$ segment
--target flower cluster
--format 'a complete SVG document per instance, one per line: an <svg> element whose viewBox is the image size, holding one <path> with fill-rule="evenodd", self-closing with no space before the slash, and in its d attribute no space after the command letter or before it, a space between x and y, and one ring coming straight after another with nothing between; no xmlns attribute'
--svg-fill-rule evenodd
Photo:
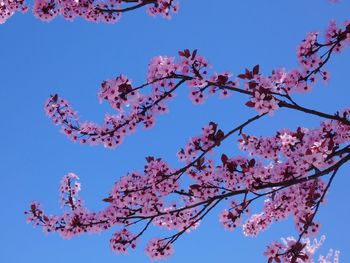
<svg viewBox="0 0 350 263"><path fill-rule="evenodd" d="M192 138L184 150L180 150L179 155L186 163L185 168L173 169L162 159L148 156L142 173L135 171L124 176L114 185L109 196L102 201L109 203L108 207L99 212L91 212L75 201L80 199L77 195L80 185L75 182L78 178L75 174L70 173L63 178L60 189L62 202L70 207L71 211L58 216L47 216L37 203L33 203L27 213L29 222L42 226L46 232L57 232L66 238L86 232L99 232L117 225L123 227L111 239L111 249L117 253L125 253L130 245L134 249L136 240L151 224L179 232L170 237L152 240L146 248L146 253L154 259L166 258L173 252L172 244L181 234L197 228L203 217L218 203L229 198L236 198L231 200L229 208L220 213L220 221L225 229L232 230L241 225L246 236L254 236L266 229L274 222L293 217L297 231L303 236L315 236L321 224L314 221L315 214L324 197L328 187L322 176L338 170L342 163L349 159L348 146L340 148L350 142L350 125L334 120L328 120L321 123L319 127L314 129L299 128L294 131L283 129L271 137L258 137L242 134L239 147L255 158L239 156L229 158L225 153L221 157L221 163L215 165L215 161L204 156L208 152L217 147L224 137L214 122L202 129L202 135ZM279 253L286 248L277 244L269 247L268 257L277 262L280 258ZM249 205L258 198L264 198L264 204L260 213L250 214ZM129 226L144 222L144 226L136 236L128 231ZM339 113L339 117L348 118L350 110L346 109ZM293 255L302 251L303 247L295 245ZM197 155L200 151L203 155ZM240 201L239 196L244 197Z"/></svg>
<svg viewBox="0 0 350 263"><path fill-rule="evenodd" d="M328 72L322 70L323 65L327 62L332 52L340 53L344 49L346 44L350 45L350 22L348 21L344 22L343 25L345 29L337 26L335 21L333 19L329 24L325 31L324 43L320 43L318 40L319 32L312 32L308 34L301 44L297 47L297 55L299 62L302 67L301 73L304 80L310 77L311 82L315 82L317 78L318 73L324 81L328 81L329 77ZM328 50L324 53L319 52L323 47L328 47Z"/></svg>
<svg viewBox="0 0 350 263"><path fill-rule="evenodd" d="M230 230L231 231L238 227L238 226L242 225L242 217L243 213L249 213L249 209L248 204L243 202L243 203L238 205L235 201L231 201L230 207L227 211L226 208L220 215L219 220L226 230Z"/></svg>
<svg viewBox="0 0 350 263"><path fill-rule="evenodd" d="M270 263L274 262L278 263L283 262L292 262L299 263L303 262L308 263L314 263L314 256L317 250L323 245L326 236L321 236L320 240L314 239L312 243L309 238L304 238L298 241L294 237L283 238L281 242L272 242L268 247L264 254L269 259L268 262ZM320 263L339 263L339 251L330 250L326 256L320 255L318 261Z"/></svg>
<svg viewBox="0 0 350 263"><path fill-rule="evenodd" d="M177 13L179 8L177 0L110 0L106 1L102 0L34 0L33 12L35 16L43 21L49 22L54 19L57 15L61 15L65 20L72 20L79 16L89 21L95 22L116 23L121 17L122 13L130 11L148 5L147 11L151 16L155 16L159 15L166 18L170 18L172 13ZM0 4L0 24L3 23L17 11L25 12L29 10L24 0L3 0Z"/></svg>
<svg viewBox="0 0 350 263"><path fill-rule="evenodd" d="M141 96L138 91L133 89L131 81L124 75L120 75L114 79L104 81L101 85L101 88L98 94L98 97L100 101L106 100L110 104L112 108L120 112L124 112L125 108L130 106L130 102L133 106L138 101L134 101Z"/></svg>
<svg viewBox="0 0 350 263"><path fill-rule="evenodd" d="M153 58L149 64L146 83L135 87L127 76L120 75L113 79L103 81L98 96L101 101L107 101L119 114L106 114L102 126L92 122L81 122L74 111L65 99L60 98L56 95L50 97L45 106L46 114L53 119L54 123L63 125L62 131L75 142L79 139L80 143L102 144L108 148L113 148L122 143L125 136L134 132L139 124L143 124L146 129L154 126L158 114L168 113L168 103L175 95L176 90L183 84L187 84L191 101L195 104L202 104L208 96L219 92L221 97L227 97L233 92L249 95L250 99L245 105L255 109L260 116L267 113L271 115L280 107L297 107L290 95L296 92L308 92L316 82L319 73L324 81L329 80L329 73L322 69L334 50L340 51L345 44L350 42L350 22L344 22L345 29L338 28L332 21L325 33L326 43L320 44L317 39L318 33L310 32L298 48L297 54L301 67L287 71L283 69L276 69L268 76L261 75L259 64L251 70L246 69L245 73L236 76L243 80L243 88L239 88L239 83L232 73L226 72L220 74L214 73L210 75L208 70L209 64L206 58L197 54L195 49L192 53L187 49L180 51L178 60L174 57L160 56ZM152 89L148 94L140 91L148 87ZM321 55L321 50L326 49L327 56Z"/></svg>
<svg viewBox="0 0 350 263"><path fill-rule="evenodd" d="M192 137L184 149L182 148L177 154L180 160L188 164L197 158L199 153L202 153L207 151L217 144L220 144L220 141L224 138L224 134L222 130L218 129L216 123L211 122L208 126L202 128L202 132L201 136L196 137Z"/></svg>
<svg viewBox="0 0 350 263"><path fill-rule="evenodd" d="M122 229L121 231L115 233L110 240L110 244L111 250L118 254L126 254L129 246L133 249L137 248L136 247L136 240L135 236L126 229Z"/></svg>
<svg viewBox="0 0 350 263"><path fill-rule="evenodd" d="M259 114L269 113L271 115L279 106L280 100L276 97L285 97L290 98L291 93L300 92L308 92L316 83L318 75L326 83L329 79L329 73L323 69L333 52L341 52L344 48L346 44L350 45L350 26L349 20L343 23L344 28L337 27L335 21L331 21L325 32L324 43L318 41L319 32L310 32L297 48L297 57L301 68L297 68L287 71L283 68L273 70L271 75L266 77L259 74L259 65L255 66L252 71L246 70L244 74L240 74L238 77L244 80L246 90L250 91L252 95L252 99L245 104L249 107L255 108Z"/></svg>
<svg viewBox="0 0 350 263"><path fill-rule="evenodd" d="M157 239L158 238L151 240L147 245L146 250L146 254L151 258L155 260L163 259L167 258L172 255L174 251L172 245L165 240Z"/></svg>
<svg viewBox="0 0 350 263"><path fill-rule="evenodd" d="M220 213L219 219L225 229L232 230L242 225L244 235L255 236L275 222L292 217L300 239L287 239L284 243L274 242L268 248L265 254L270 262L312 262L314 247L301 238L317 235L321 223L315 221L316 213L323 202L334 177L341 166L350 160L350 109L345 109L332 115L308 109L298 105L290 96L295 92L306 92L316 81L316 75L329 76L322 69L334 51L341 51L340 45L348 42L350 27L347 22L344 29L338 29L332 21L326 32L326 44L319 44L317 33L310 33L298 48L299 68L290 71L275 69L270 76L261 75L259 65L237 76L243 81L243 88L239 88L237 79L229 72L208 74L209 64L205 58L186 49L179 52L179 58L162 56L154 58L149 65L146 84L135 87L125 75L103 82L98 96L101 101L107 101L118 114L106 116L103 125L80 121L67 101L53 94L45 104L46 113L56 124L60 124L64 133L73 140L84 143L103 144L110 149L121 143L125 135L135 131L138 124L142 124L147 128L154 126L156 115L167 111L166 102L172 99L177 88L184 83L190 88L190 97L195 104L202 103L208 94L220 93L225 97L231 92L243 93L251 98L246 105L255 109L259 114L225 133L213 122L202 128L201 134L192 138L178 153L178 158L185 163L181 168L175 169L162 159L149 156L142 172L133 171L120 178L103 201L107 203L107 207L98 212L90 211L84 207L78 196L80 188L77 175L70 173L63 178L60 189L62 204L72 208L61 215L47 215L37 202L33 202L26 213L29 222L42 226L46 232L57 232L66 239L86 232L96 233L115 227L121 227L110 239L111 249L117 253L125 253L129 247L134 248L137 240L151 225L166 228L176 233L168 237L152 239L146 247L146 254L153 259L163 259L173 254L173 244L182 234L187 233L198 227L203 218L217 205L228 200L230 205ZM327 119L314 128L281 129L272 136L257 137L243 133L243 128L267 114L271 114L279 107L289 108ZM224 140L236 132L240 134L239 146L248 156L229 156L223 153L219 161L206 155L222 144ZM264 200L260 211L251 214L250 207L257 199ZM141 225L137 234L129 232L131 226L136 228ZM328 262L331 256L322 257L320 262ZM140 92L147 87L151 89L150 93ZM325 50L325 56L320 55L320 50Z"/></svg>
<svg viewBox="0 0 350 263"><path fill-rule="evenodd" d="M0 3L0 24L1 24L5 23L7 19L11 17L15 12L21 12L23 13L28 11L28 8L24 0L2 0Z"/></svg>
<svg viewBox="0 0 350 263"><path fill-rule="evenodd" d="M78 196L78 192L81 190L81 186L79 181L78 183L79 178L76 174L72 173L68 173L68 174L64 176L61 182L60 189L60 199L61 207L67 206L71 208L73 210L77 208L82 206L82 201Z"/></svg>
<svg viewBox="0 0 350 263"><path fill-rule="evenodd" d="M170 12L177 13L179 9L179 4L177 0L158 0L157 3L152 6L149 6L147 10L150 15L153 16L160 15L165 18L170 19Z"/></svg>
<svg viewBox="0 0 350 263"><path fill-rule="evenodd" d="M173 57L157 57L153 59L149 65L149 70L147 74L148 83L134 88L130 79L123 75L121 75L113 79L102 82L100 91L98 94L100 101L107 101L119 114L106 114L102 126L92 122L81 122L78 118L75 112L66 100L55 95L50 97L45 104L45 110L47 115L52 119L55 124L61 124L63 133L67 135L73 141L80 141L81 143L102 144L108 148L113 148L122 143L125 136L134 132L138 124L143 124L145 128L151 128L155 123L156 115L168 112L167 102L171 100L175 95L175 91L182 83L186 81L191 90L190 94L191 98L195 97L194 103L202 102L204 98L204 90L201 89L203 84L198 82L204 81L203 76L208 72L204 69L208 64L204 58L196 54L195 50L191 55L188 50L185 50L181 59L177 63ZM141 93L139 90L149 85L152 90L150 94ZM177 75L183 72L186 72L193 77L187 80L181 75ZM220 75L216 75L217 81L222 81ZM176 83L178 78L182 79Z"/></svg>

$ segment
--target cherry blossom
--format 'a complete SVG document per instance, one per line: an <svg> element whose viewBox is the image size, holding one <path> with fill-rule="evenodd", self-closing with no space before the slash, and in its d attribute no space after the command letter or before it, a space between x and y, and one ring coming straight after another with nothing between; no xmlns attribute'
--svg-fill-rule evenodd
<svg viewBox="0 0 350 263"><path fill-rule="evenodd" d="M48 232L57 232L67 238L87 232L99 232L115 226L123 227L111 239L111 249L118 253L125 253L130 245L134 249L136 240L152 225L177 231L174 235L153 241L146 247L146 253L154 259L165 258L172 253L172 245L178 237L197 228L205 215L219 203L231 198L228 208L220 213L220 221L225 229L232 230L242 225L244 235L255 236L265 230L273 223L290 217L294 219L296 229L301 237L316 236L321 224L314 219L339 168L350 159L350 128L347 117L350 110L342 110L343 122L335 120L326 120L315 129L299 128L293 131L285 129L278 131L274 137L257 137L241 133L240 146L251 158L240 156L229 157L224 153L219 163L207 156L211 154L230 136L236 132L241 132L244 127L263 117L259 115L227 132L218 137L219 131L217 124L211 123L202 129L202 135L193 137L183 151L186 160L183 168L173 169L162 159L148 156L142 173L137 171L131 172L121 178L113 187L109 195L103 201L109 203L108 207L98 212L92 212L82 206L78 192L81 186L75 181L79 178L71 172L63 178L60 188L61 196L61 203L66 204L70 210L59 216L48 216L37 203L32 203L31 208L27 211L28 221L41 226ZM252 214L248 207L256 200L262 198L264 202L261 212ZM133 225L140 225L139 234L130 234L128 228ZM301 243L296 242L292 248L301 253L303 248ZM189 151L193 145L201 146L194 149L195 154ZM270 251L269 258L280 258ZM204 144L209 141L213 143Z"/></svg>
<svg viewBox="0 0 350 263"><path fill-rule="evenodd" d="M152 239L148 244L146 248L146 254L150 257L155 260L164 259L168 257L174 252L171 244L169 244L165 241L160 239Z"/></svg>
<svg viewBox="0 0 350 263"><path fill-rule="evenodd" d="M28 11L28 8L24 0L2 0L0 3L0 24L1 24L5 23L7 19L11 17L15 12L20 12L24 13Z"/></svg>
<svg viewBox="0 0 350 263"><path fill-rule="evenodd" d="M127 249L129 246L134 249L136 248L136 245L135 236L134 236L126 229L122 229L122 230L114 234L110 240L110 244L112 251L113 251L118 254L125 253L123 254L127 253Z"/></svg>
<svg viewBox="0 0 350 263"><path fill-rule="evenodd" d="M152 16L161 16L168 19L171 17L171 13L177 13L179 9L179 5L177 0L110 0L106 1L102 0L34 0L33 12L36 17L43 21L49 22L59 15L68 20L73 20L77 17L83 18L89 21L96 22L115 23L120 19L123 13L135 10L144 6L147 6L147 12ZM2 0L0 3L0 24L3 23L17 11L23 12L23 13L28 11L28 7L25 2L25 0Z"/></svg>
<svg viewBox="0 0 350 263"><path fill-rule="evenodd" d="M60 191L61 196L60 199L61 207L68 206L72 208L73 209L75 209L82 206L82 200L78 198L78 193L81 189L80 182L78 182L79 178L76 174L72 173L68 173L68 174L64 176L61 182ZM72 182L75 181L74 183Z"/></svg>
<svg viewBox="0 0 350 263"><path fill-rule="evenodd" d="M119 75L115 78L103 81L98 96L101 102L107 101L117 114L106 114L103 125L81 121L66 99L53 95L45 102L45 111L55 124L60 125L63 133L71 139L82 143L101 144L108 148L113 148L122 143L125 136L136 131L140 124L149 129L154 125L158 114L167 113L168 103L176 96L175 91L184 85L188 87L190 100L195 104L204 103L207 97L215 94L227 98L228 94L248 96L246 106L256 112L252 117L224 132L218 123L211 121L200 130L199 135L193 136L177 152L181 165L175 168L162 158L147 156L143 171L132 171L120 177L103 200L107 205L99 211L91 211L85 207L79 195L80 185L78 176L71 172L62 178L60 189L60 201L64 211L59 215L48 215L38 202L32 202L26 214L28 223L42 227L45 232L56 232L64 238L70 238L87 232L96 233L113 228L115 232L110 239L110 247L116 253L127 253L151 226L172 230L167 236L152 238L145 247L146 254L153 260L164 259L173 254L175 241L183 235L194 231L203 224L204 217L220 204L219 221L227 231L241 228L245 236L257 236L275 223L292 218L298 238L287 238L281 242L273 241L264 253L269 262L314 262L315 251L325 239L311 243L310 238L318 235L322 225L318 220L317 214L327 198L327 194L342 166L350 160L350 108L344 108L332 114L301 106L292 96L296 93L309 92L318 82L318 78L328 81L329 73L323 69L334 53L340 53L349 43L350 23L346 22L339 27L331 20L321 43L319 32L310 32L297 48L297 59L300 67L289 70L277 68L269 75L262 75L259 64L237 75L229 72L218 73L211 70L208 60L197 52L186 49L178 53L179 57L157 56L151 60L146 76L146 83L136 86L126 75ZM245 132L247 126L255 124L261 119L273 114L280 107L322 119L317 127L299 127L292 129L281 128L271 136L256 136ZM242 154L221 153L221 159L215 155L222 144L235 137ZM327 255L319 257L320 262L338 262L339 252L331 252Z"/></svg>
<svg viewBox="0 0 350 263"><path fill-rule="evenodd" d="M251 99L245 105L256 110L260 116L267 113L272 116L274 112L281 107L309 112L310 110L298 105L292 98L293 93L308 92L316 85L318 76L324 81L328 82L330 74L323 68L334 52L340 52L345 46L350 44L350 23L344 22L345 29L337 28L335 22L331 21L326 31L324 44L318 41L318 33L310 32L297 49L297 57L301 67L289 70L279 68L272 71L271 75L265 76L261 74L259 64L251 70L246 69L244 73L236 76L228 72L218 73L209 71L210 64L206 58L198 54L197 49L192 52L187 49L179 52L179 58L164 56L154 57L149 64L146 83L136 86L132 83L131 79L124 75L120 75L115 78L103 81L98 95L100 102L107 101L117 114L106 114L102 125L89 121L81 121L67 100L56 95L52 95L45 104L45 111L55 124L61 125L63 133L72 140L85 144L97 145L101 144L108 148L114 148L121 144L126 136L135 132L141 123L146 129L154 127L158 114L166 114L168 110L168 103L173 100L176 95L176 91L184 85L188 86L190 99L195 104L202 104L210 96L219 92L221 98L227 98L234 93L246 95ZM328 116L332 119L337 119L337 116ZM242 79L243 83L239 83L238 79ZM187 149L193 153L193 149Z"/></svg>
<svg viewBox="0 0 350 263"><path fill-rule="evenodd" d="M319 240L315 239L311 242L310 238L304 238L299 241L292 237L282 238L282 242L272 242L268 247L264 254L265 256L269 258L268 262L291 262L300 263L298 262L314 263L314 255L317 250L321 247L325 240L325 236L321 236ZM326 256L320 255L317 262L322 263L339 263L339 251L334 251L331 249Z"/></svg>

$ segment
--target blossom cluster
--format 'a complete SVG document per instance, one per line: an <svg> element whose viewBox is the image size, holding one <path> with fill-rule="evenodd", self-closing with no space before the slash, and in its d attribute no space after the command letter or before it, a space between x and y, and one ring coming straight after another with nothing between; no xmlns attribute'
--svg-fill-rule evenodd
<svg viewBox="0 0 350 263"><path fill-rule="evenodd" d="M201 136L196 137L192 137L184 149L182 148L177 154L180 160L185 162L186 164L190 163L197 158L199 153L202 153L207 151L217 144L220 144L220 141L224 138L224 134L222 130L218 129L216 123L211 122L208 126L202 128L202 132Z"/></svg>
<svg viewBox="0 0 350 263"><path fill-rule="evenodd" d="M136 240L135 236L126 229L122 229L121 231L115 233L110 240L110 244L111 250L118 254L127 253L127 249L129 246L134 249L136 248Z"/></svg>
<svg viewBox="0 0 350 263"><path fill-rule="evenodd" d="M148 6L147 10L150 15L153 16L161 15L163 17L169 19L171 18L170 14L171 12L176 13L178 12L179 8L179 4L177 0L158 0L156 4L149 6ZM141 2L142 4L142 1L138 1Z"/></svg>
<svg viewBox="0 0 350 263"><path fill-rule="evenodd" d="M245 236L256 236L274 223L292 217L300 239L287 239L283 242L273 242L264 253L270 262L312 262L314 251L318 246L301 238L315 236L322 225L315 220L318 209L325 200L327 191L338 169L350 159L350 110L346 109L333 115L301 107L291 98L292 93L310 91L320 77L327 82L330 74L323 69L334 52L341 52L346 45L350 44L350 22L345 22L341 28L332 20L325 32L323 44L319 40L319 33L311 31L297 48L298 67L292 70L276 69L269 75L262 75L259 64L236 76L229 72L209 72L209 61L195 51L182 50L177 57L159 56L152 59L148 68L145 84L136 87L127 76L123 75L102 82L98 97L101 102L106 101L117 114L106 114L102 126L92 122L82 122L67 100L53 94L45 103L45 111L55 124L61 125L63 133L71 139L82 143L101 144L108 148L113 148L122 143L125 136L136 131L138 124L150 129L155 123L157 115L168 112L168 102L174 98L176 90L185 83L188 87L190 100L195 104L202 104L208 96L219 93L222 98L234 93L250 96L246 105L259 113L253 118L225 133L213 122L202 128L200 136L193 136L177 154L184 166L175 170L164 159L148 156L143 171L133 171L120 178L113 186L108 196L103 199L107 206L100 211L90 211L84 207L79 195L80 185L77 174L69 173L62 179L60 189L60 203L66 209L62 215L47 215L38 202L32 202L27 213L27 221L42 227L47 232L57 232L66 239L86 232L97 233L115 227L119 229L110 238L110 247L116 253L127 253L130 248L135 249L137 241L150 226L162 227L176 233L164 238L155 238L149 241L145 249L147 255L155 260L167 258L174 252L173 244L181 235L197 228L205 216L217 205L227 200L229 204L219 215L219 220L225 229L232 230L241 227ZM317 128L281 129L272 136L257 137L243 133L244 127L266 114L272 115L280 107L290 108L325 118ZM36 4L37 14L43 19L50 20L59 13L69 20L77 15L90 19L90 6L109 18L97 18L107 21L116 20L121 13L113 9L134 1L115 1L110 5L101 6L94 2L76 2L48 0L38 0ZM220 160L208 157L227 138L236 132L240 133L239 148L248 154L241 156L229 156L223 152ZM140 7L149 3L148 10L151 15L160 14L167 17L171 8L177 10L175 1L170 0L148 1L136 1ZM259 199L263 201L260 211L252 213L251 204ZM85 9L77 14L71 5L82 5ZM321 258L320 262L330 262L331 254ZM334 262L338 261L338 254L334 253ZM62 5L68 5L63 14Z"/></svg>
<svg viewBox="0 0 350 263"><path fill-rule="evenodd" d="M28 8L24 0L1 0L0 5L0 24L1 24L5 23L7 19L11 17L15 12L23 12L23 13L28 11Z"/></svg>
<svg viewBox="0 0 350 263"><path fill-rule="evenodd" d="M344 158L350 158L347 150L350 138L350 125L334 120L326 120L316 129L299 128L295 130L282 129L271 137L258 137L242 134L239 143L242 150L247 152L252 158L241 156L229 157L224 153L219 164L204 155L219 145L215 140L220 131L215 123L211 123L202 129L202 135L192 138L184 150L179 152L186 164L185 168L172 169L164 160L150 156L146 158L147 162L142 173L135 171L123 176L115 184L108 197L102 200L109 205L100 212L92 212L70 200L79 200L77 195L80 185L73 181L79 178L71 173L65 176L61 183L61 198L72 210L61 215L55 216L46 215L38 203L32 203L29 211L27 211L28 221L41 226L48 232L59 232L65 239L86 232L97 233L117 225L122 228L110 240L111 249L117 253L127 253L129 248L135 248L137 239L151 224L179 232L172 236L161 239L157 238L150 241L146 247L146 254L155 260L169 257L173 251L172 244L180 235L198 227L204 215L218 203L230 197L229 207L220 213L220 221L225 229L232 230L241 225L245 235L254 236L266 229L274 222L293 217L296 229L302 236L316 236L321 223L313 221L318 206L323 202L327 188L326 183L322 176L337 170ZM280 258L279 253L286 250L286 246L273 242L265 254L277 263ZM261 212L252 214L248 206L258 197L265 199ZM304 247L294 241L293 252L285 253L285 257L292 255L304 256ZM144 222L144 226L138 234L131 233L129 227ZM347 108L338 114L346 120L350 112ZM202 150L203 156L197 154Z"/></svg>
<svg viewBox="0 0 350 263"><path fill-rule="evenodd" d="M309 92L316 83L319 77L326 83L329 79L329 73L323 69L333 52L341 52L345 46L350 44L350 21L345 21L342 28L336 25L335 21L331 21L325 31L323 44L318 40L319 32L310 32L297 48L297 57L300 67L287 71L283 68L273 70L271 75L266 77L259 74L259 65L255 66L252 71L246 70L245 74L240 74L239 77L245 80L245 88L253 93L252 99L245 105L255 108L260 114L267 113L272 114L279 106L278 95L287 97L296 92Z"/></svg>
<svg viewBox="0 0 350 263"><path fill-rule="evenodd" d="M60 199L61 207L67 206L71 208L71 209L75 209L82 206L82 201L79 197L78 199L78 194L81 189L81 184L80 186L79 178L76 174L72 173L68 173L68 174L64 176L61 182L60 189Z"/></svg>
<svg viewBox="0 0 350 263"><path fill-rule="evenodd" d="M243 224L242 216L244 213L249 214L249 210L248 203L244 202L242 204L238 204L234 201L230 201L230 208L225 210L220 214L219 219L220 223L223 225L226 230L232 231Z"/></svg>
<svg viewBox="0 0 350 263"><path fill-rule="evenodd" d="M350 26L348 21L344 23L345 29L337 27L333 20L325 31L325 43L321 44L317 39L318 33L309 33L299 46L296 53L301 67L287 71L282 68L276 69L268 76L262 75L258 64L251 70L246 69L244 73L234 77L232 73L226 72L209 74L209 62L205 57L198 55L196 49L192 52L187 49L179 52L179 58L164 56L159 56L152 59L149 65L147 75L147 82L139 86L134 86L131 80L126 75L120 75L113 79L103 81L98 96L101 102L106 100L118 114L106 114L102 126L92 122L81 122L76 113L66 100L55 95L50 97L45 105L45 110L48 116L52 118L54 123L62 125L62 130L71 140L83 143L101 144L108 148L114 148L123 142L125 136L136 131L138 124L142 124L146 128L154 127L157 114L163 114L168 112L168 102L174 98L176 90L184 83L189 87L189 97L194 104L202 104L208 96L219 92L221 97L227 98L232 92L241 93L251 97L246 106L253 108L261 115L268 113L272 115L279 107L295 107L295 103L291 97L294 92L307 92L316 84L318 74L327 82L329 75L323 68L333 52L340 52L346 44L350 44ZM192 152L186 154L193 156L197 150L193 142L192 149L187 149ZM244 80L241 89L238 79ZM140 92L146 88L150 88L150 92ZM189 156L181 156L188 161ZM327 53L321 53L325 48Z"/></svg>
<svg viewBox="0 0 350 263"><path fill-rule="evenodd" d="M155 16L159 15L166 18L170 18L172 13L177 13L179 8L177 0L110 0L106 1L102 0L34 0L33 12L35 16L43 21L49 22L59 15L68 20L72 20L79 16L89 21L95 22L116 23L121 17L122 13L130 11L141 7L147 5L147 11L151 16ZM28 8L24 0L4 0L0 2L0 23L4 23L8 18L18 11L27 12Z"/></svg>
<svg viewBox="0 0 350 263"><path fill-rule="evenodd" d="M205 69L208 65L205 59L194 52L190 56L187 49L183 57L176 63L173 58L167 57L159 57L155 58L151 61L147 75L148 83L134 88L130 79L123 75L118 76L114 79L104 81L101 85L101 89L98 95L100 101L107 101L119 114L106 114L103 125L98 125L92 122L81 122L78 118L76 113L65 99L61 98L56 95L50 97L45 104L45 110L47 115L52 119L55 124L61 124L63 133L74 141L80 141L81 143L102 144L108 148L113 148L122 143L125 136L132 133L136 130L137 124L142 123L145 128L151 128L155 123L156 115L168 112L167 102L171 100L175 95L174 91L186 80L181 80L176 84L175 82L178 77L176 72L180 73L187 72L194 75L202 75L206 74ZM197 104L203 97L202 84L198 84L194 78L187 80L188 84L192 89L191 93ZM146 94L139 92L140 89L149 85L152 89L150 94Z"/></svg>
<svg viewBox="0 0 350 263"><path fill-rule="evenodd" d="M284 262L292 262L299 263L303 262L308 263L314 263L314 256L317 250L323 245L326 236L322 236L319 240L315 239L311 242L310 238L303 238L298 242L294 237L283 238L281 242L272 242L268 247L264 254L268 259L268 263L277 262L275 263ZM339 263L339 251L333 251L332 248L326 256L320 255L318 261L320 263Z"/></svg>
<svg viewBox="0 0 350 263"><path fill-rule="evenodd" d="M146 248L146 254L151 258L155 260L163 259L169 257L174 251L171 243L167 243L167 241L156 238L149 242Z"/></svg>

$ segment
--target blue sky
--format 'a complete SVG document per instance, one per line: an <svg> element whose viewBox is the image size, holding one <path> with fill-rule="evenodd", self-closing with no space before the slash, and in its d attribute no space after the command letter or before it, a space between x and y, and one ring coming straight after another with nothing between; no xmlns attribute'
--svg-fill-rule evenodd
<svg viewBox="0 0 350 263"><path fill-rule="evenodd" d="M148 62L155 55L176 55L178 50L198 48L200 54L207 56L215 71L227 70L237 73L258 63L266 75L274 68L282 66L290 68L296 65L295 49L308 31L323 31L330 19L335 18L340 22L346 20L350 5L348 0L334 6L325 0L263 1L254 0L238 1L225 0L215 1L187 1L181 0L180 13L168 21L147 16L144 9L125 15L119 23L113 25L89 23L79 19L71 23L59 18L50 23L42 23L30 14L17 14L0 27L0 46L2 50L0 62L1 81L0 88L0 113L2 122L0 132L0 151L1 201L0 224L3 228L0 237L0 262L12 263L29 262L104 262L149 262L143 251L145 241L161 232L154 229L145 235L138 248L128 256L116 256L109 249L109 239L114 231L108 231L100 235L83 235L67 241L55 234L47 235L25 223L24 212L32 200L40 200L48 213L59 213L58 186L62 176L68 172L75 172L80 176L82 184L82 196L90 209L101 209L105 205L100 200L107 196L114 182L129 170L142 169L145 156L152 155L162 157L174 165L178 165L175 152L187 142L188 137L199 134L201 127L212 121L218 122L226 131L255 113L242 105L246 98L236 94L226 101L212 98L202 106L192 106L187 95L187 88L182 89L171 105L169 114L159 117L155 128L145 131L141 129L134 135L127 138L123 145L114 150L73 144L63 136L44 114L43 105L49 94L57 93L68 99L79 112L83 119L100 121L106 111L112 112L107 105L99 105L96 94L102 81L123 73L130 77L134 83L144 82ZM264 262L263 252L269 242L278 238L296 234L291 220L276 224L256 238L245 238L240 228L234 232L226 232L218 221L217 210L201 223L200 229L179 239L175 245L175 254L167 262ZM341 250L341 262L350 262L348 219L350 215L348 191L350 167L348 163L339 173L329 194L327 204L321 208L318 216L322 223L321 233L326 234L327 238L323 251L333 248ZM328 86L318 85L312 93L298 97L299 103L331 113L349 105L349 94L345 79L348 74L350 54L349 50L336 57L329 64L331 80ZM321 119L281 110L272 118L266 118L247 128L246 133L261 135L273 134L275 130L284 127L294 128L300 126L315 127ZM222 146L228 154L237 154L236 137Z"/></svg>

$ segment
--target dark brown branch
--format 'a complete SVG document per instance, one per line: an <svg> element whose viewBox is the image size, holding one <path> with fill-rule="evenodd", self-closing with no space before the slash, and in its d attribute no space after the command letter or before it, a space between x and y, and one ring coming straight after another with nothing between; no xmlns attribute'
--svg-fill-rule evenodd
<svg viewBox="0 0 350 263"><path fill-rule="evenodd" d="M281 182L263 184L254 188L254 191L260 191L268 189L272 189L273 190L257 195L253 199L246 201L250 203L255 200L264 196L272 194L291 186L310 181L315 180L332 172L338 171L340 167L350 160L350 153L337 162L323 171L319 171L309 176L288 180ZM154 214L150 215L141 216L136 214L124 217L118 217L117 219L118 221L138 219L143 219L139 221L150 219L152 220L157 217L168 214L168 213L173 214L186 210L201 206L207 206L214 202L219 202L230 197L237 196L242 194L246 195L252 192L250 189L243 189L241 190L232 191L211 197L205 200L186 206L171 211L161 212L159 211ZM91 222L88 224L77 224L77 227L88 227L93 225L102 224L108 224L108 220L101 220L103 221ZM60 225L55 229L65 228L65 225ZM182 195L186 195L193 196L188 193L181 192ZM45 226L45 219L39 218L43 223ZM333 179L335 175L334 172Z"/></svg>
<svg viewBox="0 0 350 263"><path fill-rule="evenodd" d="M284 101L280 101L279 104L280 107L283 107L299 111L309 114L317 116L324 118L338 121L343 123L347 125L350 125L350 121L345 118L341 117L338 115L333 115L325 113L315 110L300 106L301 105L290 104Z"/></svg>
<svg viewBox="0 0 350 263"><path fill-rule="evenodd" d="M115 13L123 13L137 9L150 4L157 4L157 0L144 0L144 1L136 5L124 8L118 9L106 9L98 7L96 7L96 11L97 10L101 12L105 12L110 14ZM123 0L123 2L130 3L137 3L140 1L134 0Z"/></svg>

